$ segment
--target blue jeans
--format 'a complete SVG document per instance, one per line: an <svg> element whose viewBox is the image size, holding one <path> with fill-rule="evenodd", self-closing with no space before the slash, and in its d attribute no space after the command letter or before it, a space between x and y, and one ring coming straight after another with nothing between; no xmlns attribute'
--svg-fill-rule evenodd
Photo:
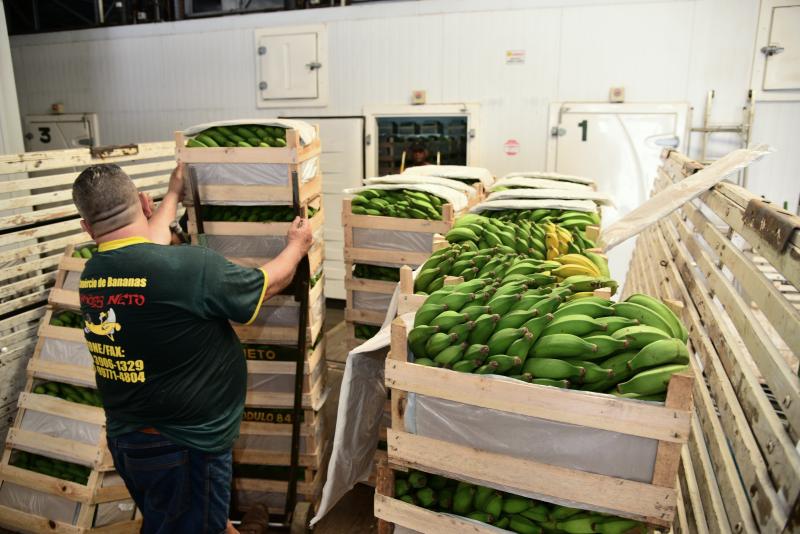
<svg viewBox="0 0 800 534"><path fill-rule="evenodd" d="M137 432L133 432L107 439L115 467L125 483L130 493L143 515L142 534L180 534L221 533L225 531L228 518L232 476L232 455L230 449L221 453L208 453L176 444L163 436Z"/></svg>

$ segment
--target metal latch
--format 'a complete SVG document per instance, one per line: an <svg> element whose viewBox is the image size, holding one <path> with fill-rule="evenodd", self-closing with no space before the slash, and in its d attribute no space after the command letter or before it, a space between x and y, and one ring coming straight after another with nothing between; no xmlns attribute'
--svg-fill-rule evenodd
<svg viewBox="0 0 800 534"><path fill-rule="evenodd" d="M365 138L365 145L369 146L370 145L371 145L372 138L371 134L366 134L364 140Z"/></svg>
<svg viewBox="0 0 800 534"><path fill-rule="evenodd" d="M321 68L322 64L321 63L316 61L312 61L312 62L306 64L306 67L313 71L313 70L317 70Z"/></svg>
<svg viewBox="0 0 800 534"><path fill-rule="evenodd" d="M776 55L785 51L785 48L777 44L771 44L766 46L765 46L760 49L761 53L769 57Z"/></svg>
<svg viewBox="0 0 800 534"><path fill-rule="evenodd" d="M788 212L775 207L761 199L755 198L749 201L742 220L745 225L753 230L777 251L782 252L793 233L795 229L800 228L800 217L795 216Z"/></svg>
<svg viewBox="0 0 800 534"><path fill-rule="evenodd" d="M566 134L566 130L563 128L556 126L552 126L551 129L550 133L552 137L556 137L563 136Z"/></svg>

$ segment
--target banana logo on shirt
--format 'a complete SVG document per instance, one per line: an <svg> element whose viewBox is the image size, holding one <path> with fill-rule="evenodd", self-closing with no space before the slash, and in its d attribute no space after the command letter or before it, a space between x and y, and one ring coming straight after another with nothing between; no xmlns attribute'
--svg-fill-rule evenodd
<svg viewBox="0 0 800 534"><path fill-rule="evenodd" d="M85 319L85 332L107 337L112 341L114 341L114 332L121 331L121 324L116 321L116 317L113 308L109 308L108 312L101 312L99 315L100 322L96 324L91 321L91 317L87 313Z"/></svg>

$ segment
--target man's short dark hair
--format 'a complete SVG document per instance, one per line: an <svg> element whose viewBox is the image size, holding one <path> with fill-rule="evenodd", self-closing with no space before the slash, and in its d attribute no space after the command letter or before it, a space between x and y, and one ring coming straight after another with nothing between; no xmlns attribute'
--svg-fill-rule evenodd
<svg viewBox="0 0 800 534"><path fill-rule="evenodd" d="M100 164L88 167L80 173L73 184L72 191L72 198L81 216L92 229L95 236L101 236L133 223L141 209L138 196L138 192L131 178L116 164Z"/></svg>

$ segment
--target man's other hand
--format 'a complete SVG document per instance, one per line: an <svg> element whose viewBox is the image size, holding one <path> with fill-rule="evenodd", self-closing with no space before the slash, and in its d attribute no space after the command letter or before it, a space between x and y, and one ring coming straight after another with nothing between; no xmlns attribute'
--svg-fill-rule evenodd
<svg viewBox="0 0 800 534"><path fill-rule="evenodd" d="M169 182L168 188L168 192L177 195L178 203L183 200L185 190L184 179L184 170L185 164L179 163L172 172Z"/></svg>
<svg viewBox="0 0 800 534"><path fill-rule="evenodd" d="M306 255L312 244L312 235L311 226L307 218L296 217L291 225L287 235L287 245L292 245L297 246L302 255Z"/></svg>

